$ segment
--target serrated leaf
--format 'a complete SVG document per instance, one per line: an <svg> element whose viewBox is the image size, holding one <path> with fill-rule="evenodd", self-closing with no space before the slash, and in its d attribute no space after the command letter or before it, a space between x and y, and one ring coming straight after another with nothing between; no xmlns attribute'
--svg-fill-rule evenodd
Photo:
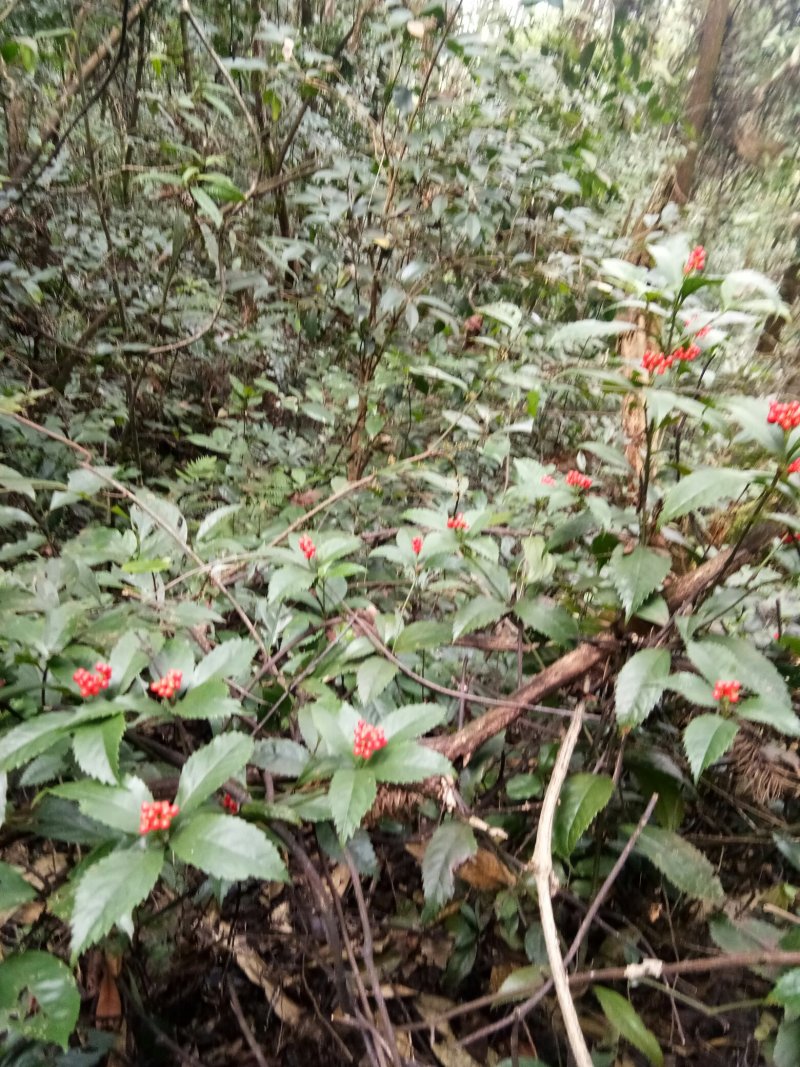
<svg viewBox="0 0 800 1067"><path fill-rule="evenodd" d="M223 217L219 209L210 196L203 189L196 186L191 186L189 191L202 213L206 215L216 228L221 228L223 221Z"/></svg>
<svg viewBox="0 0 800 1067"><path fill-rule="evenodd" d="M569 858L578 842L599 813L606 807L613 793L613 780L607 776L585 773L573 775L565 783L561 792L553 829L553 849L565 859Z"/></svg>
<svg viewBox="0 0 800 1067"><path fill-rule="evenodd" d="M425 620L408 624L400 633L394 643L393 650L397 655L431 649L438 649L449 644L452 639L452 628L451 624Z"/></svg>
<svg viewBox="0 0 800 1067"><path fill-rule="evenodd" d="M781 1004L789 1011L796 1012L800 1011L800 967L796 967L781 975L769 997L771 1002Z"/></svg>
<svg viewBox="0 0 800 1067"><path fill-rule="evenodd" d="M495 598L484 596L478 596L468 601L456 612L453 622L453 639L456 640L461 636L498 621L506 611L506 605Z"/></svg>
<svg viewBox="0 0 800 1067"><path fill-rule="evenodd" d="M593 990L608 1021L616 1031L646 1057L654 1067L663 1067L663 1054L655 1035L647 1028L639 1015L627 999L613 990L599 986L594 986Z"/></svg>
<svg viewBox="0 0 800 1067"><path fill-rule="evenodd" d="M610 578L626 612L626 621L630 618L652 593L659 589L671 568L670 558L645 547L637 546L634 550L626 555L620 546L614 553L608 565L608 573Z"/></svg>
<svg viewBox="0 0 800 1067"><path fill-rule="evenodd" d="M35 950L27 950L3 961L0 965L0 1032L33 1040L57 1044L66 1051L70 1037L76 1025L80 1008L80 996L72 973L62 961L47 953ZM31 1010L31 999L35 1000L36 1010Z"/></svg>
<svg viewBox="0 0 800 1067"><path fill-rule="evenodd" d="M133 848L112 853L96 862L82 875L76 887L71 922L72 935L71 950L73 959L101 939L118 923L129 925L132 910L146 898L155 886L163 865L162 849L144 848L138 843Z"/></svg>
<svg viewBox="0 0 800 1067"><path fill-rule="evenodd" d="M397 673L398 669L394 664L382 656L376 655L364 660L359 666L356 673L357 687L359 696L362 706L365 706L375 699L391 682Z"/></svg>
<svg viewBox="0 0 800 1067"><path fill-rule="evenodd" d="M288 875L280 855L274 845L260 829L238 817L212 812L200 812L191 816L170 838L170 846L178 858L212 876L231 882L251 877L272 881L288 881Z"/></svg>
<svg viewBox="0 0 800 1067"><path fill-rule="evenodd" d="M75 759L83 772L107 784L116 784L119 772L119 748L126 727L124 715L118 715L95 724L88 724L77 729L73 735L72 746Z"/></svg>
<svg viewBox="0 0 800 1067"><path fill-rule="evenodd" d="M689 702L699 706L710 707L716 707L716 703L713 699L712 688L705 680L697 675L687 672L680 672L670 675L667 682L666 689L677 693Z"/></svg>
<svg viewBox="0 0 800 1067"><path fill-rule="evenodd" d="M647 859L678 889L694 899L706 900L712 903L720 903L725 899L722 886L709 860L697 849L678 834L658 827L648 826L641 833L635 845L635 851ZM621 827L624 833L632 835L635 828L632 824Z"/></svg>
<svg viewBox="0 0 800 1067"><path fill-rule="evenodd" d="M422 872L425 902L440 907L453 897L455 889L454 875L458 866L477 853L477 842L470 826L459 821L449 820L442 823L436 830L426 848L422 863Z"/></svg>
<svg viewBox="0 0 800 1067"><path fill-rule="evenodd" d="M254 744L251 738L242 733L221 734L191 755L182 769L175 801L183 815L187 814L198 806L230 778L242 770L252 755Z"/></svg>
<svg viewBox="0 0 800 1067"><path fill-rule="evenodd" d="M193 676L193 685L199 686L210 679L228 677L238 679L249 673L251 664L257 649L255 642L244 638L233 638L218 645L195 665Z"/></svg>
<svg viewBox="0 0 800 1067"><path fill-rule="evenodd" d="M281 601L288 597L294 596L309 589L316 578L316 573L310 569L293 564L278 569L272 574L269 585L268 598L268 603L273 604Z"/></svg>
<svg viewBox="0 0 800 1067"><path fill-rule="evenodd" d="M514 607L514 613L526 627L544 635L557 644L563 647L577 639L579 631L577 623L571 614L562 606L546 598L541 597L535 600L525 599L518 601Z"/></svg>
<svg viewBox="0 0 800 1067"><path fill-rule="evenodd" d="M65 783L52 788L47 792L64 799L76 801L82 814L104 825L129 834L138 833L141 808L142 804L154 800L146 784L138 777L130 775L125 777L121 784L108 785L91 779Z"/></svg>
<svg viewBox="0 0 800 1067"><path fill-rule="evenodd" d="M378 781L392 782L397 784L413 782L436 776L453 776L453 768L449 761L434 750L410 740L395 740L374 754L369 761L369 768Z"/></svg>
<svg viewBox="0 0 800 1067"><path fill-rule="evenodd" d="M634 727L644 722L659 700L665 689L671 665L670 652L662 649L646 649L635 654L623 667L618 675L615 690L616 699L615 710L617 721L620 727Z"/></svg>
<svg viewBox="0 0 800 1067"><path fill-rule="evenodd" d="M5 912L31 900L35 898L37 894L34 887L30 885L14 867L0 860L0 912Z"/></svg>
<svg viewBox="0 0 800 1067"><path fill-rule="evenodd" d="M241 705L228 695L228 686L219 678L213 678L198 685L193 685L174 706L173 712L182 718L210 720L232 716L241 712Z"/></svg>
<svg viewBox="0 0 800 1067"><path fill-rule="evenodd" d="M384 730L387 739L396 741L414 739L429 732L444 721L448 714L447 708L437 704L419 704L405 706L394 710L381 719L380 724Z"/></svg>
<svg viewBox="0 0 800 1067"><path fill-rule="evenodd" d="M711 468L696 471L681 480L666 493L663 499L663 506L659 520L660 525L685 515L691 511L709 507L726 498L730 499L739 495L753 479L753 472L727 468Z"/></svg>
<svg viewBox="0 0 800 1067"><path fill-rule="evenodd" d="M346 842L360 825L362 819L372 806L377 792L377 780L372 770L365 767L343 768L335 772L331 780L328 795L328 799L335 827L341 841Z"/></svg>
<svg viewBox="0 0 800 1067"><path fill-rule="evenodd" d="M775 1067L796 1067L800 1062L800 1020L790 1021L784 1019L779 1026L773 1051L773 1058Z"/></svg>
<svg viewBox="0 0 800 1067"><path fill-rule="evenodd" d="M738 728L735 723L719 715L705 714L693 719L684 731L683 743L693 776L696 783L704 770L727 752L733 743L738 732Z"/></svg>
<svg viewBox="0 0 800 1067"><path fill-rule="evenodd" d="M310 759L310 754L304 746L288 739L280 738L271 738L257 743L251 761L256 766L274 775L288 777L299 777L307 765Z"/></svg>

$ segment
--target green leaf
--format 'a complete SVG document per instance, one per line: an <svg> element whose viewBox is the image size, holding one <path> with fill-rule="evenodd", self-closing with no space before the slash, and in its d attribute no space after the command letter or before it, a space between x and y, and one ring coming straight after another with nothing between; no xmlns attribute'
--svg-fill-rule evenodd
<svg viewBox="0 0 800 1067"><path fill-rule="evenodd" d="M182 814L187 814L197 807L229 779L241 771L251 757L254 747L252 739L244 734L235 732L220 735L191 755L182 769L175 801Z"/></svg>
<svg viewBox="0 0 800 1067"><path fill-rule="evenodd" d="M93 864L81 877L76 887L71 922L72 935L71 948L73 959L101 939L117 924L129 930L131 926L131 915L134 908L149 895L158 880L163 864L163 853L161 849L143 847L144 841L127 850L114 852Z"/></svg>
<svg viewBox="0 0 800 1067"><path fill-rule="evenodd" d="M70 1037L76 1025L80 1008L80 996L72 973L62 961L47 953L35 950L27 950L0 963L0 1031L13 1036L57 1044L66 1051Z"/></svg>
<svg viewBox="0 0 800 1067"><path fill-rule="evenodd" d="M553 849L565 859L569 858L578 842L596 817L607 805L613 793L613 782L610 777L582 772L569 778L562 789L553 829Z"/></svg>
<svg viewBox="0 0 800 1067"><path fill-rule="evenodd" d="M435 776L453 776L453 768L449 761L433 749L410 740L393 740L384 748L375 753L369 760L369 768L377 780L400 784L422 780Z"/></svg>
<svg viewBox="0 0 800 1067"><path fill-rule="evenodd" d="M294 596L309 589L316 578L316 572L308 568L293 564L289 564L277 570L272 574L269 585L268 603L272 604Z"/></svg>
<svg viewBox="0 0 800 1067"><path fill-rule="evenodd" d="M800 1061L800 1020L790 1021L785 1020L779 1025L773 1052L773 1056L775 1067L796 1067Z"/></svg>
<svg viewBox="0 0 800 1067"><path fill-rule="evenodd" d="M635 654L623 667L619 673L615 687L616 701L615 710L617 721L620 727L634 727L644 722L663 694L669 674L671 663L670 653L663 649L646 649Z"/></svg>
<svg viewBox="0 0 800 1067"><path fill-rule="evenodd" d="M525 599L518 601L514 607L514 614L523 622L524 626L544 635L558 645L564 647L576 640L579 632L577 622L564 607L546 598L541 597L535 600Z"/></svg>
<svg viewBox="0 0 800 1067"><path fill-rule="evenodd" d="M101 718L112 713L115 709L105 701L97 701L93 704L84 706L73 713L51 712L40 714L16 726L0 737L0 772L15 769L44 752L76 725L94 718Z"/></svg>
<svg viewBox="0 0 800 1067"><path fill-rule="evenodd" d="M646 1057L654 1067L663 1067L663 1055L656 1037L646 1026L627 998L612 990L601 986L594 986L593 990L607 1019L614 1029L618 1033Z"/></svg>
<svg viewBox="0 0 800 1067"><path fill-rule="evenodd" d="M647 859L678 889L694 899L706 900L718 904L724 900L724 892L712 865L702 853L678 834L658 827L648 826L641 833L635 845L635 851ZM624 833L632 835L635 828L632 824L621 827Z"/></svg>
<svg viewBox="0 0 800 1067"><path fill-rule="evenodd" d="M8 864L0 861L0 912L8 911L35 898L37 894L33 886L29 884L15 868Z"/></svg>
<svg viewBox="0 0 800 1067"><path fill-rule="evenodd" d="M448 712L447 708L442 705L434 704L418 704L405 706L394 710L381 719L380 724L384 730L387 739L396 741L414 739L427 733L439 725L446 719Z"/></svg>
<svg viewBox="0 0 800 1067"><path fill-rule="evenodd" d="M561 327L554 332L551 339L552 343L558 345L568 345L573 344L584 345L587 341L615 336L631 332L633 328L632 324L621 320L605 321L590 319L572 321Z"/></svg>
<svg viewBox="0 0 800 1067"><path fill-rule="evenodd" d="M452 626L446 623L424 620L409 624L398 636L394 643L393 650L397 655L429 649L438 649L449 644L452 639Z"/></svg>
<svg viewBox="0 0 800 1067"><path fill-rule="evenodd" d="M251 761L256 766L278 776L297 777L303 772L310 759L310 754L304 746L285 738L271 738L257 743Z"/></svg>
<svg viewBox="0 0 800 1067"><path fill-rule="evenodd" d="M221 678L212 678L199 685L193 685L174 706L174 713L182 718L210 720L232 716L241 713L241 705L228 695L228 687Z"/></svg>
<svg viewBox="0 0 800 1067"><path fill-rule="evenodd" d="M721 499L730 499L739 495L753 479L753 472L727 468L710 468L696 471L681 480L665 494L663 506L659 521L660 525L691 512L717 504Z"/></svg>
<svg viewBox="0 0 800 1067"><path fill-rule="evenodd" d="M121 785L109 785L89 779L66 783L51 788L48 792L53 795L77 802L81 813L103 825L130 834L138 833L142 803L153 801L151 791L139 777L126 776Z"/></svg>
<svg viewBox="0 0 800 1067"><path fill-rule="evenodd" d="M500 619L506 612L506 605L492 597L484 596L478 596L468 601L456 612L453 622L453 639L457 640L461 636L483 627Z"/></svg>
<svg viewBox="0 0 800 1067"><path fill-rule="evenodd" d="M797 1013L800 1009L800 967L796 967L783 974L778 980L769 998L771 1002L781 1004L788 1010Z"/></svg>
<svg viewBox="0 0 800 1067"><path fill-rule="evenodd" d="M178 858L212 876L231 882L251 877L272 881L288 881L287 871L276 848L261 830L240 818L219 813L201 812L190 817L170 839L170 845Z"/></svg>
<svg viewBox="0 0 800 1067"><path fill-rule="evenodd" d="M544 582L551 577L555 569L556 560L554 556L547 551L545 539L540 536L524 538L521 544L524 564L522 570L522 574L525 584L531 584Z"/></svg>
<svg viewBox="0 0 800 1067"><path fill-rule="evenodd" d="M219 209L207 192L197 186L191 186L189 190L193 198L204 215L206 215L216 228L221 228L223 221L223 217Z"/></svg>
<svg viewBox="0 0 800 1067"><path fill-rule="evenodd" d="M730 748L738 732L738 728L734 722L714 714L704 714L693 719L684 731L683 743L695 782L706 768L723 756Z"/></svg>
<svg viewBox="0 0 800 1067"><path fill-rule="evenodd" d="M376 655L365 659L359 666L356 674L358 693L362 706L366 706L376 698L391 682L397 673L398 667L382 656Z"/></svg>
<svg viewBox="0 0 800 1067"><path fill-rule="evenodd" d="M376 778L372 770L365 767L343 768L336 771L331 780L328 796L334 824L342 842L346 842L360 825L362 818L370 809L375 799L377 788Z"/></svg>
<svg viewBox="0 0 800 1067"><path fill-rule="evenodd" d="M205 682L217 678L241 678L249 673L252 661L257 649L255 642L244 638L233 638L219 644L195 666L191 685L200 686Z"/></svg>
<svg viewBox="0 0 800 1067"><path fill-rule="evenodd" d="M627 621L654 591L660 588L671 568L671 559L651 549L638 546L626 555L620 546L614 553L608 565L608 573L625 610Z"/></svg>
<svg viewBox="0 0 800 1067"><path fill-rule="evenodd" d="M126 727L124 715L118 715L95 724L88 724L77 729L73 735L72 744L75 759L82 771L107 784L116 784L119 772L119 751L122 738Z"/></svg>
<svg viewBox="0 0 800 1067"><path fill-rule="evenodd" d="M426 849L422 864L422 872L425 901L439 908L452 898L455 890L454 874L458 866L477 853L477 842L470 826L458 821L449 820L442 823L435 831Z"/></svg>

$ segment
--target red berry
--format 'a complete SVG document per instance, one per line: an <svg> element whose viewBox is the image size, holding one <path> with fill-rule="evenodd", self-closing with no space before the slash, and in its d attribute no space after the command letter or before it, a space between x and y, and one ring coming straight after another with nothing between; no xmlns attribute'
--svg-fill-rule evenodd
<svg viewBox="0 0 800 1067"><path fill-rule="evenodd" d="M354 741L353 752L356 757L368 759L377 751L384 747L388 743L382 727L372 725L360 719L354 731Z"/></svg>
<svg viewBox="0 0 800 1067"><path fill-rule="evenodd" d="M447 529L463 530L467 530L468 526L463 513L459 512L454 516L449 516L447 519Z"/></svg>
<svg viewBox="0 0 800 1067"><path fill-rule="evenodd" d="M575 470L571 470L567 473L566 480L568 485L584 490L590 488L592 484L592 479L589 477L584 475L579 471Z"/></svg>
<svg viewBox="0 0 800 1067"><path fill-rule="evenodd" d="M298 545L301 552L309 562L317 552L316 547L311 538L307 534L300 537Z"/></svg>
<svg viewBox="0 0 800 1067"><path fill-rule="evenodd" d="M412 539L411 544L412 550L415 555L419 555L421 553L423 546L423 537L417 536Z"/></svg>

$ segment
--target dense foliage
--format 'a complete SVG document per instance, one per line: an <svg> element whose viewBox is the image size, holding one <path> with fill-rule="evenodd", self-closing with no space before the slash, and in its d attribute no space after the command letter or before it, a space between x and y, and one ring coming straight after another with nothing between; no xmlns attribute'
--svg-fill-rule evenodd
<svg viewBox="0 0 800 1067"><path fill-rule="evenodd" d="M742 1064L800 1064L798 764L800 408L792 304L798 297L797 159L788 149L796 113L800 31L789 6L675 12L652 0L570 18L555 3L508 11L468 4L198 2L12 3L0 9L0 83L5 105L0 192L0 780L1 816L0 1064L304 1062L322 1048L325 1062L480 1064L633 1063L731 1063L726 1033ZM737 63L767 21L769 70L737 79Z"/></svg>

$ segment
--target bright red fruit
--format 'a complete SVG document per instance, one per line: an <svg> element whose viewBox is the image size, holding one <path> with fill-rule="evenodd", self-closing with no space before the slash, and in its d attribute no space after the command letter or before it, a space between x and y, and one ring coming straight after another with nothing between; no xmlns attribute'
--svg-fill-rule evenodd
<svg viewBox="0 0 800 1067"><path fill-rule="evenodd" d="M387 740L382 728L368 723L363 720L359 720L354 731L354 741L353 752L356 757L368 759L377 751L386 746Z"/></svg>
<svg viewBox="0 0 800 1067"><path fill-rule="evenodd" d="M307 560L310 561L316 553L316 547L311 538L307 535L302 535L299 540L299 546L300 550Z"/></svg>
<svg viewBox="0 0 800 1067"><path fill-rule="evenodd" d="M738 703L740 698L741 682L734 680L732 681L719 681L715 684L713 692L713 699L719 701L725 699L731 703Z"/></svg>
<svg viewBox="0 0 800 1067"><path fill-rule="evenodd" d="M164 699L171 699L180 690L182 683L182 671L175 669L170 669L166 675L150 684L150 688L155 694Z"/></svg>
<svg viewBox="0 0 800 1067"><path fill-rule="evenodd" d="M449 516L447 520L447 528L458 530L468 530L468 525L465 519L464 514L459 512L454 516Z"/></svg>
<svg viewBox="0 0 800 1067"><path fill-rule="evenodd" d="M690 253L684 267L684 274L689 274L697 271L701 271L705 268L706 253L705 248L701 245L697 245Z"/></svg>
<svg viewBox="0 0 800 1067"><path fill-rule="evenodd" d="M570 470L566 476L566 481L568 485L584 490L590 488L592 484L592 479L589 477L576 470Z"/></svg>
<svg viewBox="0 0 800 1067"><path fill-rule="evenodd" d="M412 539L411 544L412 550L416 556L421 553L423 546L423 537L417 536Z"/></svg>
<svg viewBox="0 0 800 1067"><path fill-rule="evenodd" d="M180 812L178 806L168 801L155 801L153 802L143 802L141 808L139 834L143 835L155 831L168 830L172 821Z"/></svg>

